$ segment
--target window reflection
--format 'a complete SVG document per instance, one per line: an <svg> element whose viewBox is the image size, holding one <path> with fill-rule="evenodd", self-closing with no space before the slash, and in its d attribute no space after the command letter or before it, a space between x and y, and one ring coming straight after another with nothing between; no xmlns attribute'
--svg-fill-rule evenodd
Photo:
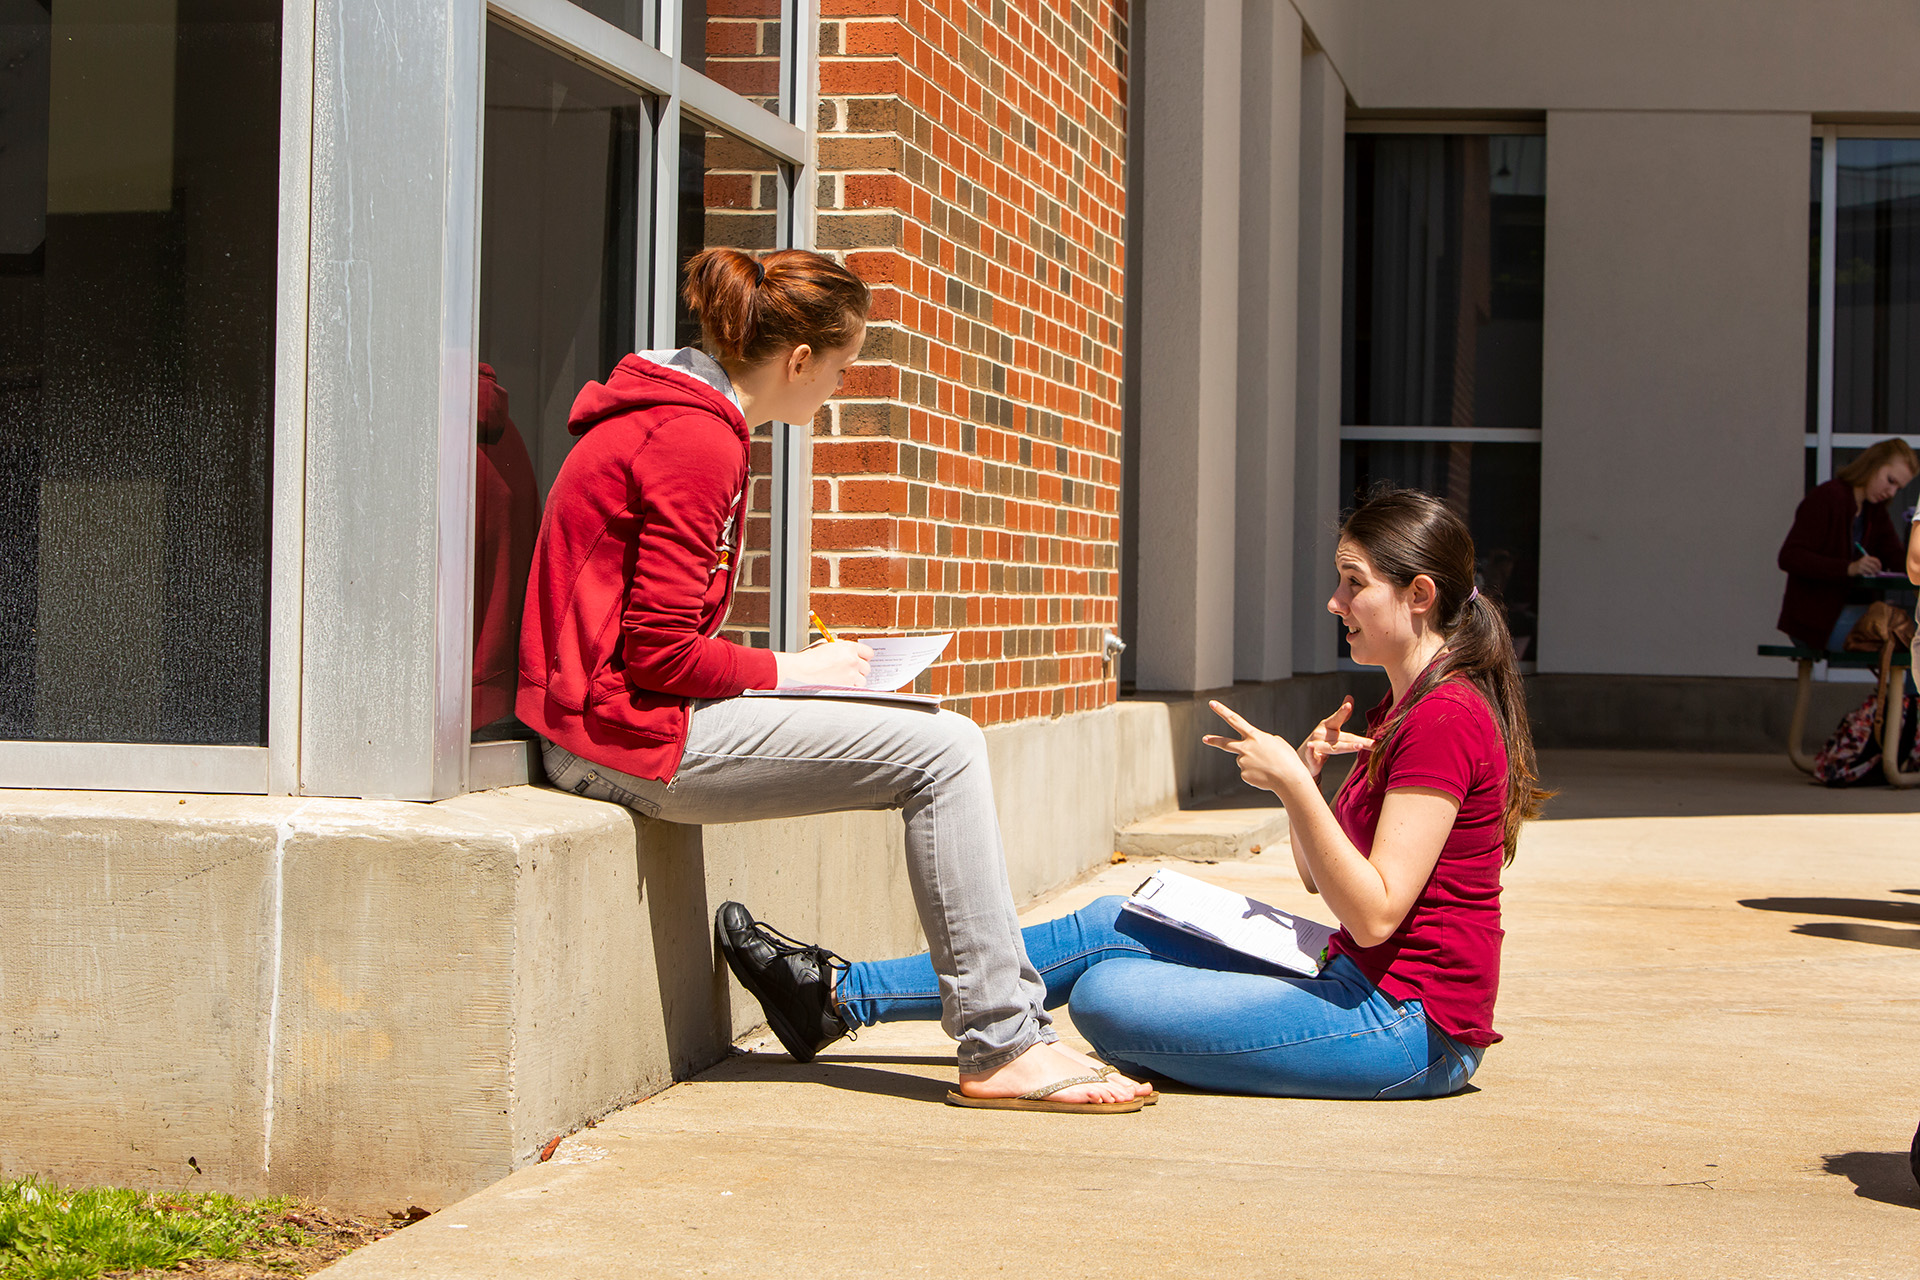
<svg viewBox="0 0 1920 1280"><path fill-rule="evenodd" d="M1346 252L1343 363L1343 422L1352 425L1413 426L1540 427L1544 285L1545 141L1540 135L1355 135L1347 139Z"/></svg>
<svg viewBox="0 0 1920 1280"><path fill-rule="evenodd" d="M1442 499L1464 516L1475 542L1477 586L1505 607L1518 658L1536 659L1540 452L1538 444L1346 441L1341 451L1342 491L1349 507L1363 500L1373 487L1382 483L1421 489ZM1341 628L1341 655L1346 656L1344 632Z"/></svg>
<svg viewBox="0 0 1920 1280"><path fill-rule="evenodd" d="M786 179L778 160L740 139L689 122L682 127L678 260L682 264L704 247L730 246L758 254L785 243L779 215L781 188ZM769 647L771 567L772 437L770 424L754 428L751 439L751 487L742 566L725 633L737 642ZM700 325L681 297L677 302L675 346L700 345Z"/></svg>
<svg viewBox="0 0 1920 1280"><path fill-rule="evenodd" d="M524 735L512 716L520 611L541 503L573 441L565 426L574 397L587 381L602 380L634 345L646 103L641 96L493 22L487 44L475 529L473 730L478 738Z"/></svg>
<svg viewBox="0 0 1920 1280"><path fill-rule="evenodd" d="M0 7L0 738L233 745L264 744L278 180L280 5L262 0L131 0L88 6L27 1Z"/></svg>
<svg viewBox="0 0 1920 1280"><path fill-rule="evenodd" d="M777 115L781 113L780 90L784 0L682 0L683 61L714 80Z"/></svg>
<svg viewBox="0 0 1920 1280"><path fill-rule="evenodd" d="M577 6L648 43L657 45L658 9L657 0L570 0Z"/></svg>
<svg viewBox="0 0 1920 1280"><path fill-rule="evenodd" d="M1835 252L1834 432L1878 435L1920 433L1920 139L1842 139L1838 141Z"/></svg>

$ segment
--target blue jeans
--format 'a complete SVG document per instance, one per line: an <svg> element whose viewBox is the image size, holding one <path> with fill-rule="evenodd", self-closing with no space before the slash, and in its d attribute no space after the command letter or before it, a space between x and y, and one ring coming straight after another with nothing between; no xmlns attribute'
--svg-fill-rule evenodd
<svg viewBox="0 0 1920 1280"><path fill-rule="evenodd" d="M1849 604L1844 606L1839 614L1827 640L1826 647L1830 650L1843 650L1847 638L1853 627L1865 613L1867 608L1866 604Z"/></svg>
<svg viewBox="0 0 1920 1280"><path fill-rule="evenodd" d="M1025 950L1046 985L1048 1009L1069 1002L1074 1024L1105 1060L1207 1090L1281 1096L1356 1099L1399 1099L1443 1096L1463 1088L1482 1060L1485 1049L1456 1041L1426 1020L1420 1000L1396 1001L1373 985L1347 956L1337 957L1317 979L1296 976L1120 909L1125 899L1109 895L1071 915L1024 929ZM925 954L897 960L855 963L840 979L835 996L849 1025L940 1017L939 986Z"/></svg>

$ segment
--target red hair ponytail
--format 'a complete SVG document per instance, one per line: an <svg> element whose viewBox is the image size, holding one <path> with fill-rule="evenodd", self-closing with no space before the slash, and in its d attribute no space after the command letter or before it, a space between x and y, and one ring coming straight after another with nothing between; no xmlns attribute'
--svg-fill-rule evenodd
<svg viewBox="0 0 1920 1280"><path fill-rule="evenodd" d="M749 366L759 365L782 351L804 344L819 352L844 347L858 337L870 306L870 293L864 282L839 262L818 253L796 249L778 250L758 258L733 247L703 249L686 263L683 296L701 323L704 345L715 358Z"/></svg>

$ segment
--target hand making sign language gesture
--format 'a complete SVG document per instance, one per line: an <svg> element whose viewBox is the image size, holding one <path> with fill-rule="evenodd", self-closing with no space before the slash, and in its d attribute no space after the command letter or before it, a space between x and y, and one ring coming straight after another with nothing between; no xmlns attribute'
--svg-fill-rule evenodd
<svg viewBox="0 0 1920 1280"><path fill-rule="evenodd" d="M1210 702L1211 708L1239 733L1238 739L1215 734L1203 737L1206 744L1237 755L1243 781L1276 793L1285 779L1286 757L1291 755L1305 770L1309 779L1318 779L1328 757L1358 753L1374 746L1374 739L1343 731L1342 727L1353 711L1353 699L1349 694L1337 710L1322 720L1296 749L1279 736L1258 730L1219 701Z"/></svg>

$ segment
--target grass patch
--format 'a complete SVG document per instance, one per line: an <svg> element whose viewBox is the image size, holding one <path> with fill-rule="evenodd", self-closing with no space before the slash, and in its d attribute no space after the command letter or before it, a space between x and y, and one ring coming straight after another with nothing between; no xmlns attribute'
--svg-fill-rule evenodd
<svg viewBox="0 0 1920 1280"><path fill-rule="evenodd" d="M300 1224L296 1203L285 1198L246 1200L215 1193L157 1192L112 1188L64 1189L30 1177L0 1182L0 1280L87 1280L117 1272L166 1271L199 1260L252 1260L266 1263L262 1270L299 1273L298 1267L274 1266L276 1258L305 1251L314 1241Z"/></svg>

